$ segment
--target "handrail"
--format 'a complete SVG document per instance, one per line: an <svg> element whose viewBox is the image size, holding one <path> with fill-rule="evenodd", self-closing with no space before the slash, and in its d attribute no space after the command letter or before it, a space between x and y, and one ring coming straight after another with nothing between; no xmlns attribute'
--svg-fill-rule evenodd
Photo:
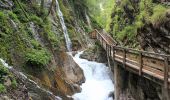
<svg viewBox="0 0 170 100"><path fill-rule="evenodd" d="M139 50L131 49L133 48L128 48L120 46L116 46L113 39L108 35L104 35L106 34L100 32L96 29L93 31L95 32L94 35L96 35L96 39L100 41L101 43L101 44L106 51L109 56L110 57L114 60L115 60L123 64L124 68L126 68L126 66L131 66L129 67L134 68L139 71L138 72L140 76L144 73L156 78L161 79L159 80L164 80L164 86L167 87L168 87L168 83L170 83L170 64L170 55L155 53Z"/></svg>
<svg viewBox="0 0 170 100"><path fill-rule="evenodd" d="M144 54L149 54L157 56L170 57L170 55L169 55L165 54L167 55L163 54L156 53L145 51L139 50L131 49L133 48L128 48L120 46L112 46L115 48L119 48L133 51L140 52ZM108 42L96 28L95 30L103 39L108 45L109 43Z"/></svg>

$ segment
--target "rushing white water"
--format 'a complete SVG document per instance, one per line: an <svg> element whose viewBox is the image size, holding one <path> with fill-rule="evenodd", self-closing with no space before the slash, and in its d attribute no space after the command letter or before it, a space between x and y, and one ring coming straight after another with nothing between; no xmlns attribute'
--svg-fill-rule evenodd
<svg viewBox="0 0 170 100"><path fill-rule="evenodd" d="M63 15L60 9L60 7L58 1L59 0L56 0L56 8L58 16L59 16L60 22L61 23L64 35L67 48L70 53L72 45L72 44L68 34L67 28L64 21Z"/></svg>
<svg viewBox="0 0 170 100"><path fill-rule="evenodd" d="M83 52L79 52L74 58L74 59L77 63L83 70L86 80L84 84L83 83L81 87L82 89L81 93L74 94L73 96L74 100L112 100L111 96L110 98L109 95L110 93L114 91L114 86L110 77L110 75L109 77L110 72L109 68L104 64L91 61L90 61L83 59L79 58L80 54L84 53Z"/></svg>
<svg viewBox="0 0 170 100"><path fill-rule="evenodd" d="M90 29L92 29L91 22L91 21L88 15L87 16L87 11L85 11L85 14L88 25Z"/></svg>

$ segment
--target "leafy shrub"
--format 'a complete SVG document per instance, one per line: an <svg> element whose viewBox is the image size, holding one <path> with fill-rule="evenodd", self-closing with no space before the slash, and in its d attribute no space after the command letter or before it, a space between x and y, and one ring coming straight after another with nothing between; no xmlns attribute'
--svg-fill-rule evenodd
<svg viewBox="0 0 170 100"><path fill-rule="evenodd" d="M36 66L40 68L42 68L49 63L50 59L51 58L49 53L45 50L44 49L40 50L33 49L29 49L26 54L26 64L32 66Z"/></svg>
<svg viewBox="0 0 170 100"><path fill-rule="evenodd" d="M0 84L0 93L6 92L6 87L2 84Z"/></svg>

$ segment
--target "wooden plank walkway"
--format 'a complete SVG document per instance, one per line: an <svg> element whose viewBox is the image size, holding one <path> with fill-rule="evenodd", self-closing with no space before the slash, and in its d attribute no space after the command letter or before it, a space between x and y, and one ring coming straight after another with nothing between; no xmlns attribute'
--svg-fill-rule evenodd
<svg viewBox="0 0 170 100"><path fill-rule="evenodd" d="M122 64L124 68L143 77L145 77L155 81L156 82L161 82L162 86L163 84L165 88L170 88L170 68L170 55L159 54L157 53L152 53L144 51L136 50L129 48L127 48L118 46L117 47L115 42L112 38L112 37L107 34L103 32L99 32L98 30L93 30L95 31L91 32L91 37L92 39L96 39L100 42L101 46L105 49L109 57L114 61L118 62Z"/></svg>

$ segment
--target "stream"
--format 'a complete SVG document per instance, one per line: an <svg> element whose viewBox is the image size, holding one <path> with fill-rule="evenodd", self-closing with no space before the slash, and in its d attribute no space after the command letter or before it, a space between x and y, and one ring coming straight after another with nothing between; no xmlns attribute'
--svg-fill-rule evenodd
<svg viewBox="0 0 170 100"><path fill-rule="evenodd" d="M114 86L113 84L110 76L111 72L108 67L104 64L102 63L98 63L93 61L89 61L85 59L81 59L80 56L83 52L77 52L79 53L74 56L76 57L73 57L76 63L82 68L86 79L85 83L81 85L82 90L81 93L77 93L72 96L74 99L75 100L113 100L112 97L109 97L109 94L114 92Z"/></svg>

